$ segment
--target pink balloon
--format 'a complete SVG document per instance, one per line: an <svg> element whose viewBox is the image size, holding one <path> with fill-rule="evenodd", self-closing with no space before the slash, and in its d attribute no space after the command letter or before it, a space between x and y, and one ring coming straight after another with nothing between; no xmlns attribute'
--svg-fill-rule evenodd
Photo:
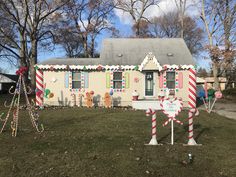
<svg viewBox="0 0 236 177"><path fill-rule="evenodd" d="M218 92L215 92L215 98L219 99L222 98L222 93L220 91L216 91Z"/></svg>

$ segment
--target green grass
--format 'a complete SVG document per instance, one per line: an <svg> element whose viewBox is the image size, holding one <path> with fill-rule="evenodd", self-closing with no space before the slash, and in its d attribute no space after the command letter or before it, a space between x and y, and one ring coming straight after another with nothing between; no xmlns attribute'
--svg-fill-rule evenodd
<svg viewBox="0 0 236 177"><path fill-rule="evenodd" d="M44 123L45 131L41 134L35 133L28 118L26 111L21 111L18 137L12 138L8 123L6 131L0 135L0 177L14 176L19 177L29 176L38 177L69 177L73 176L84 177L94 176L103 177L143 177L147 176L182 177L188 176L195 177L201 177L236 176L236 139L236 121L227 119L213 113L210 115L204 112L200 112L200 116L194 119L195 127L194 132L195 140L199 143L203 144L202 146L188 147L181 145L187 142L187 122L182 126L175 124L175 140L176 144L173 146L169 145L170 139L170 128L160 126L166 118L161 112L157 113L158 135L158 140L164 146L145 146L144 144L149 142L151 137L150 134L151 118L145 116L144 111L137 111L117 109L108 109L65 108L67 109L47 110L40 111L41 122ZM194 163L185 165L182 162L187 160L188 153L192 153L194 156ZM178 118L184 121L187 117L187 112L182 112ZM6 112L6 109L1 106L0 111ZM2 98L0 104L2 105Z"/></svg>

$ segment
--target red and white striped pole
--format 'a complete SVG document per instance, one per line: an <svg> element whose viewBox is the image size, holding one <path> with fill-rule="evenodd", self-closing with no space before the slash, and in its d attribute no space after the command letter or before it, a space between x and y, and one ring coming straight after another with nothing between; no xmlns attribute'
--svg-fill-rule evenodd
<svg viewBox="0 0 236 177"><path fill-rule="evenodd" d="M196 107L196 69L189 69L189 97L188 95L189 99L188 103L190 110L189 109L188 120L188 124L189 128L188 133L188 145L197 145L197 144L193 137L193 119L194 115L198 115L199 113Z"/></svg>
<svg viewBox="0 0 236 177"><path fill-rule="evenodd" d="M156 111L153 109L149 108L146 112L146 116L152 116L152 138L149 143L150 144L145 144L148 145L158 145L158 143L156 137Z"/></svg>
<svg viewBox="0 0 236 177"><path fill-rule="evenodd" d="M44 92L43 81L43 71L36 68L36 91L37 89L36 94L36 105L42 107L43 105L43 96Z"/></svg>

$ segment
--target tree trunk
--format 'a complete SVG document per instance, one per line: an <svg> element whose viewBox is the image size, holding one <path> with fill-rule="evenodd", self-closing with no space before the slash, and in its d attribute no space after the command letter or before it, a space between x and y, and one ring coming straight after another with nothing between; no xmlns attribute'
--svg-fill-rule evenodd
<svg viewBox="0 0 236 177"><path fill-rule="evenodd" d="M140 21L138 20L135 27L136 31L136 37L139 37L140 35Z"/></svg>
<svg viewBox="0 0 236 177"><path fill-rule="evenodd" d="M19 52L20 60L19 64L20 66L18 67L27 67L28 69L29 65L27 61L27 55L26 57L27 52L26 39L26 35L24 33L20 32L20 48ZM29 79L28 77L29 75L28 70L24 75L24 81L25 79L26 83L29 83Z"/></svg>
<svg viewBox="0 0 236 177"><path fill-rule="evenodd" d="M91 57L94 57L95 53L94 55L95 49L95 38L92 38L91 43L91 52L90 50Z"/></svg>
<svg viewBox="0 0 236 177"><path fill-rule="evenodd" d="M214 84L215 90L220 90L219 82L218 75L218 70L217 63L213 62L212 63L212 68L214 80Z"/></svg>
<svg viewBox="0 0 236 177"><path fill-rule="evenodd" d="M31 50L30 63L29 69L31 82L31 87L34 91L36 87L36 72L34 67L36 63L37 65L37 40L35 39L31 39L31 48L32 46Z"/></svg>

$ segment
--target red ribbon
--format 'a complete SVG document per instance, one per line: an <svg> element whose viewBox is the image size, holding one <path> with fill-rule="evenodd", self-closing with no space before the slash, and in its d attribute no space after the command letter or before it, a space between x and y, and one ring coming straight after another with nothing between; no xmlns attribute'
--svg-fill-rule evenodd
<svg viewBox="0 0 236 177"><path fill-rule="evenodd" d="M27 67L20 67L16 72L17 75L22 75L29 70L28 69Z"/></svg>

